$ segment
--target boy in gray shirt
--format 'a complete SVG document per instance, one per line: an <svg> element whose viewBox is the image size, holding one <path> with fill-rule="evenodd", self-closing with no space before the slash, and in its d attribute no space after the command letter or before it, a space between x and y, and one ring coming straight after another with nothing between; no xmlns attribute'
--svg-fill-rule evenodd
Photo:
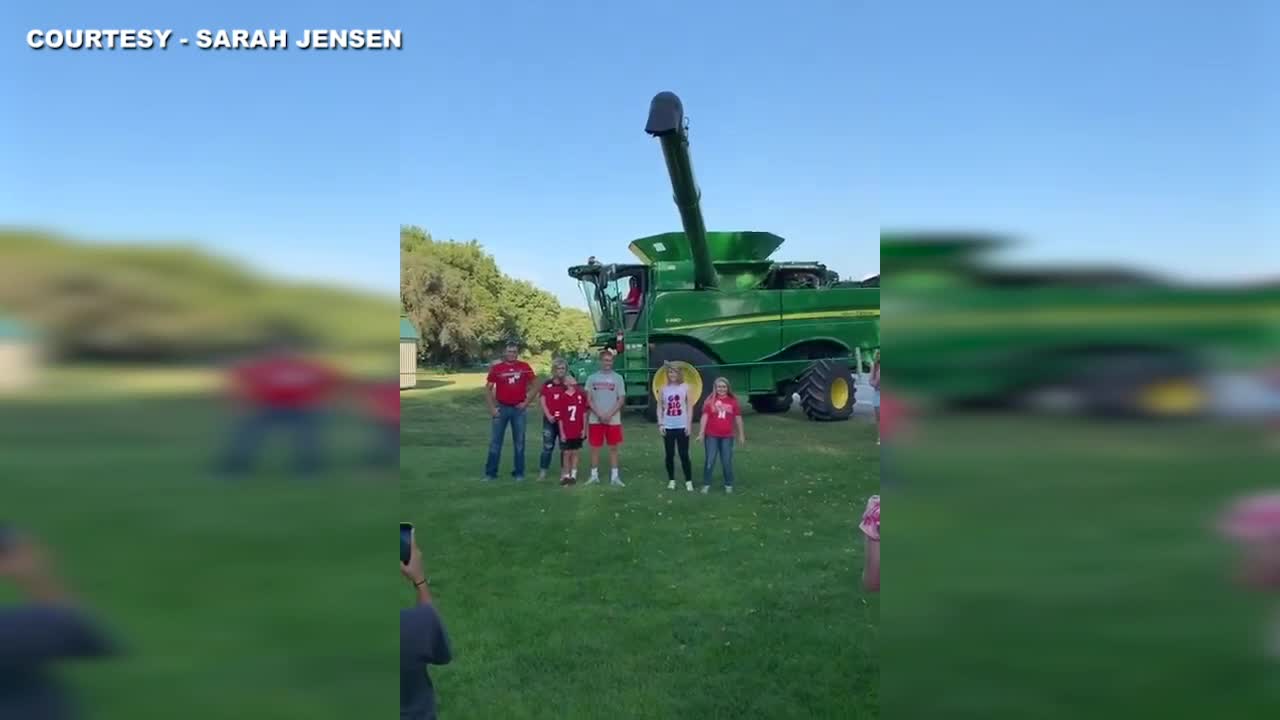
<svg viewBox="0 0 1280 720"><path fill-rule="evenodd" d="M609 447L609 457L611 469L610 484L619 487L625 487L619 476L619 448L623 441L623 433L621 413L625 400L625 387L623 377L613 370L614 354L606 349L600 355L600 369L588 377L586 383L587 398L590 410L588 414L588 438L590 449L591 472L586 484L599 483L598 467L601 447L607 443Z"/></svg>

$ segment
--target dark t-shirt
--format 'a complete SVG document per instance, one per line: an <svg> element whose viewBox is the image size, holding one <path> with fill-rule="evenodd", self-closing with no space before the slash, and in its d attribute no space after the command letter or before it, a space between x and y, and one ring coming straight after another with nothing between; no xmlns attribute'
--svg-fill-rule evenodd
<svg viewBox="0 0 1280 720"><path fill-rule="evenodd" d="M67 720L77 716L71 698L53 676L51 665L61 660L98 657L114 653L114 648L100 628L85 614L70 607L43 605L0 608L0 717L27 720Z"/></svg>
<svg viewBox="0 0 1280 720"><path fill-rule="evenodd" d="M447 664L453 659L447 636L439 617L432 605L426 604L400 610L400 654L401 720L437 720L434 691L426 666L430 664L441 665Z"/></svg>

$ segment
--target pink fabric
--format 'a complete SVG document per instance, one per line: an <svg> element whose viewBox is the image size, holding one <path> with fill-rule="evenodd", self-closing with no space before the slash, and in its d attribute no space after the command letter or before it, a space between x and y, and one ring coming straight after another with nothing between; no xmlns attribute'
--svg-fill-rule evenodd
<svg viewBox="0 0 1280 720"><path fill-rule="evenodd" d="M1232 505L1219 521L1219 530L1229 539L1240 542L1273 542L1280 541L1280 493L1267 493L1244 498Z"/></svg>
<svg viewBox="0 0 1280 720"><path fill-rule="evenodd" d="M880 541L880 498L877 494L869 499L860 523L860 530L870 539L876 541Z"/></svg>

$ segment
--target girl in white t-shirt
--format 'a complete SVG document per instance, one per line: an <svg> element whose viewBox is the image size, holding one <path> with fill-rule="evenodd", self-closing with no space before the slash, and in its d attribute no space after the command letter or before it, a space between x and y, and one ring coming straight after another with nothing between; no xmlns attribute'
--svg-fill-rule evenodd
<svg viewBox="0 0 1280 720"><path fill-rule="evenodd" d="M676 487L674 468L674 455L678 451L687 491L692 492L691 465L689 454L689 445L692 416L691 400L688 386L683 380L683 374L679 368L667 363L664 367L666 375L666 383L662 388L659 397L657 425L664 442L666 471L669 479L668 489L673 491Z"/></svg>

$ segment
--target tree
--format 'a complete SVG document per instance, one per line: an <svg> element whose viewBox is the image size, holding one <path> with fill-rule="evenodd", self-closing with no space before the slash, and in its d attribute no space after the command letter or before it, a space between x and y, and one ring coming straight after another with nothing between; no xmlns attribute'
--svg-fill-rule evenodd
<svg viewBox="0 0 1280 720"><path fill-rule="evenodd" d="M594 332L588 314L561 306L556 297L524 280L513 279L502 273L495 260L475 239L468 242L436 241L424 230L413 225L401 228L401 300L405 310L423 335L422 358L427 363L458 367L487 361L498 355L506 341L519 341L529 358L540 364L548 364L551 355L578 352L587 348Z"/></svg>
<svg viewBox="0 0 1280 720"><path fill-rule="evenodd" d="M0 229L0 306L39 330L51 353L66 360L204 361L259 346L282 337L304 340L322 347L385 353L387 321L394 307L390 297L284 281L264 276L226 260L189 247L84 243L37 231Z"/></svg>

